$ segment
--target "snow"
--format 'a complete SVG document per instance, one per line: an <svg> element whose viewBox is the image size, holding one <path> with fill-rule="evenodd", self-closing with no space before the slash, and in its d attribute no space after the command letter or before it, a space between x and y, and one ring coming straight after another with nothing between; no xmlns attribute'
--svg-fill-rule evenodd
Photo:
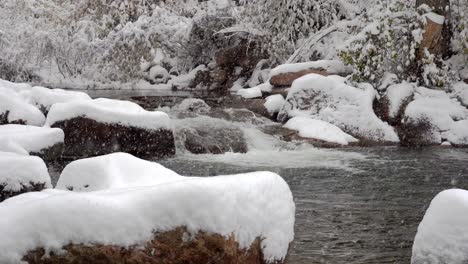
<svg viewBox="0 0 468 264"><path fill-rule="evenodd" d="M176 179L182 180L182 177L170 170L165 168L157 163L146 161L125 153L116 153L98 157L79 160L73 162L66 166L59 178L56 188L66 190L70 189L74 191L85 192L146 186L150 186L174 181Z"/></svg>
<svg viewBox="0 0 468 264"><path fill-rule="evenodd" d="M257 86L252 88L241 89L237 91L237 95L238 95L246 99L250 99L262 97L262 93L261 89Z"/></svg>
<svg viewBox="0 0 468 264"><path fill-rule="evenodd" d="M444 16L436 14L437 13L430 12L425 14L424 13L423 18L424 18L428 19L432 21L437 24L442 25L444 24L445 18Z"/></svg>
<svg viewBox="0 0 468 264"><path fill-rule="evenodd" d="M450 130L442 133L442 137L448 140L451 144L455 145L464 146L468 146L468 120L460 120L462 121L453 122L450 128Z"/></svg>
<svg viewBox="0 0 468 264"><path fill-rule="evenodd" d="M271 77L286 73L297 72L310 69L322 69L326 70L330 74L336 74L350 72L352 73L352 68L344 65L342 61L336 60L321 60L315 61L302 63L290 64L284 64L277 67L271 70L270 75Z"/></svg>
<svg viewBox="0 0 468 264"><path fill-rule="evenodd" d="M64 143L64 133L61 129L57 128L40 127L23 125L0 125L0 151L12 151L16 153L39 153L43 150L60 143Z"/></svg>
<svg viewBox="0 0 468 264"><path fill-rule="evenodd" d="M0 85L0 115L4 114L8 111L8 122L10 123L22 121L29 125L41 126L45 123L45 118L41 111L32 105L28 104L20 95L11 90L7 88L2 88Z"/></svg>
<svg viewBox="0 0 468 264"><path fill-rule="evenodd" d="M165 83L170 77L170 76L167 70L163 67L159 65L154 65L150 70L149 74L149 78L152 80L158 81L158 83Z"/></svg>
<svg viewBox="0 0 468 264"><path fill-rule="evenodd" d="M413 247L412 263L449 263L458 264L465 263L468 259L468 190L453 189L444 191L437 195L432 201L423 219L418 228Z"/></svg>
<svg viewBox="0 0 468 264"><path fill-rule="evenodd" d="M242 248L248 248L257 237L262 238L261 244L265 258L269 262L283 260L294 237L295 206L291 192L286 182L279 175L269 172L259 172L228 176L193 178L166 174L166 169L159 173L157 169L144 164L134 163L134 159L129 159L125 162L130 164L125 168L138 167L138 173L148 169L148 174L154 170L154 177L164 179L164 181L150 186L106 190L82 193L59 190L50 190L17 196L0 205L0 236L0 263L18 263L28 251L43 247L46 251L59 249L67 244L95 244L125 246L140 245L152 239L154 232L165 232L184 226L191 232L204 231L234 238ZM132 174L124 177L128 180L133 174L132 170L127 172ZM112 164L109 164L108 172L113 172ZM102 169L107 165L102 159Z"/></svg>
<svg viewBox="0 0 468 264"><path fill-rule="evenodd" d="M347 145L353 142L358 142L358 140L350 135L344 132L338 127L327 122L322 121L305 117L294 117L287 122L284 126L289 129L295 130L299 132L299 136L306 138L310 138L338 144L343 145Z"/></svg>
<svg viewBox="0 0 468 264"><path fill-rule="evenodd" d="M4 187L4 191L19 192L25 187L32 187L31 184L45 184L45 188L51 188L51 181L45 164L40 157L20 155L14 153L0 152L0 186ZM24 219L27 221L31 221L31 219ZM14 222L10 222L11 226ZM7 224L4 228L8 228ZM5 261L0 261L2 264ZM2 219L4 216L2 213ZM4 249L2 248L0 252Z"/></svg>
<svg viewBox="0 0 468 264"><path fill-rule="evenodd" d="M467 84L463 82L459 82L454 84L453 89L455 94L459 99L461 103L465 106L468 106L468 84Z"/></svg>
<svg viewBox="0 0 468 264"><path fill-rule="evenodd" d="M404 82L404 83L392 85L391 86L387 88L387 92L386 95L389 101L389 115L391 118L395 118L398 114L403 104L406 101L413 95L415 88L413 84L408 83Z"/></svg>
<svg viewBox="0 0 468 264"><path fill-rule="evenodd" d="M193 112L198 114L207 113L211 110L211 108L206 102L201 99L193 98L187 98L189 99L184 99L181 103L173 107L173 109L182 112Z"/></svg>
<svg viewBox="0 0 468 264"><path fill-rule="evenodd" d="M275 95L272 95L266 98L266 103L265 101L264 105L268 112L271 115L279 112L283 106L285 102L285 100L283 96L279 94Z"/></svg>
<svg viewBox="0 0 468 264"><path fill-rule="evenodd" d="M46 111L49 111L51 106L56 103L61 103L77 101L91 100L88 94L81 92L62 90L64 89L51 89L43 87L37 86L32 88L30 97L32 104L39 108L44 107Z"/></svg>
<svg viewBox="0 0 468 264"><path fill-rule="evenodd" d="M0 88L6 88L14 91L18 93L19 93L32 90L32 86L28 84L24 83L15 83L0 79Z"/></svg>
<svg viewBox="0 0 468 264"><path fill-rule="evenodd" d="M468 118L468 110L464 107L456 100L451 98L443 91L433 90L422 87L417 87L415 95L415 100L409 104L405 111L405 116L413 120L418 120L425 119L434 126L437 130L442 131L450 130L454 120L462 120Z"/></svg>
<svg viewBox="0 0 468 264"><path fill-rule="evenodd" d="M72 119L78 117L84 117L105 123L116 123L125 126L130 126L148 129L152 129L156 130L161 129L171 129L171 124L170 119L167 114L157 111L146 111L138 105L132 102L100 98L95 100L85 101L78 101L66 103L59 103L52 106L47 117L46 124L51 125L57 122Z"/></svg>
<svg viewBox="0 0 468 264"><path fill-rule="evenodd" d="M399 142L398 136L390 125L381 121L375 114L373 110L373 102L376 96L376 92L371 85L361 85L361 87L353 87L344 83L344 78L339 78L336 76L331 76L327 77L315 74L310 74L298 79L293 83L286 99L286 103L283 107L279 115L280 120L286 120L290 117L302 116L320 120L330 123L340 128L347 133L359 138L364 138L376 141Z"/></svg>

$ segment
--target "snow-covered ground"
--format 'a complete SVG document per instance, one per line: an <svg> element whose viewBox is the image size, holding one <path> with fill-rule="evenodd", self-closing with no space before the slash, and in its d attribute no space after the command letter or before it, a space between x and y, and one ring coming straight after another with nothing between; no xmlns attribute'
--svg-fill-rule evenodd
<svg viewBox="0 0 468 264"><path fill-rule="evenodd" d="M152 240L154 232L162 232L185 226L191 232L204 231L228 237L232 235L242 248L248 248L256 238L262 238L262 248L266 261L284 260L294 235L295 206L291 192L286 182L279 176L270 172L259 172L246 174L205 178L183 177L151 162L142 161L125 154L113 154L109 156L97 158L93 161L85 161L76 163L65 173L63 182L81 185L85 174L94 166L101 168L96 178L87 177L93 189L103 188L103 190L83 193L60 190L49 190L38 193L31 193L10 199L0 204L0 236L0 263L17 263L30 250L41 248L54 251L70 243L81 244L107 244L125 246L137 245ZM122 184L132 182L135 173L144 173L145 177L140 178L139 184ZM123 162L127 163L118 167L125 169L115 174L115 165ZM150 175L156 179L149 179ZM33 226L30 219L34 219Z"/></svg>

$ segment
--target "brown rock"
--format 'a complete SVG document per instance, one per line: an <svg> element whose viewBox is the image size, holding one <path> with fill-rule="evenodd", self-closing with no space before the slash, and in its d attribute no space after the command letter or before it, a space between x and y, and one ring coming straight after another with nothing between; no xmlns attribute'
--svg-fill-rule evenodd
<svg viewBox="0 0 468 264"><path fill-rule="evenodd" d="M209 234L204 232L200 232L193 236L187 233L186 228L177 228L176 230L163 233L155 234L154 239L148 242L142 247L135 246L128 248L115 246L99 245L69 245L63 248L66 251L59 255L52 253L48 256L43 249L39 249L29 252L22 260L28 263L33 264L120 264L124 263L129 264L203 264L211 263L216 264L265 264L266 262L263 256L260 239L255 240L253 244L247 249L241 249L232 236L228 238L215 234Z"/></svg>
<svg viewBox="0 0 468 264"><path fill-rule="evenodd" d="M329 76L330 75L326 70L322 69L308 69L296 72L292 72L279 74L270 78L270 82L273 86L280 87L287 86L291 86L293 82L297 79L302 77L308 74L317 74L325 76Z"/></svg>
<svg viewBox="0 0 468 264"><path fill-rule="evenodd" d="M138 157L160 157L171 156L175 154L175 150L174 137L172 131L164 129L156 130L151 130L135 127L124 126L117 124L100 123L94 120L83 117L78 117L58 122L51 125L51 127L57 127L62 129L65 134L65 144L64 155L74 157L89 157L103 155L116 152L125 152Z"/></svg>

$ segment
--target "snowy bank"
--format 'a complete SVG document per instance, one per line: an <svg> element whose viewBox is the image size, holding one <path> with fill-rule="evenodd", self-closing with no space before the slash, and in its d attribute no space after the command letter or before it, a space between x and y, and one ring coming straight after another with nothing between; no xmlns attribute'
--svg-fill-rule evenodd
<svg viewBox="0 0 468 264"><path fill-rule="evenodd" d="M8 198L22 193L34 191L39 191L45 188L51 188L51 181L45 164L39 157L19 155L14 153L0 152L0 202ZM2 219L4 216L2 213Z"/></svg>
<svg viewBox="0 0 468 264"><path fill-rule="evenodd" d="M62 130L58 128L39 127L23 125L2 125L0 128L0 151L8 151L8 148L14 146L22 153L28 153L34 155L38 155L48 160L58 158L61 154L64 141L64 134Z"/></svg>
<svg viewBox="0 0 468 264"><path fill-rule="evenodd" d="M369 85L363 85L359 88L350 86L344 83L344 78L336 76L329 76L327 77L315 74L310 74L296 80L288 94L286 101L278 117L280 121L286 121L291 117L301 116L324 121L333 124L354 137L368 141L375 142L399 142L398 137L392 127L378 118L373 111L373 102L376 96L375 90Z"/></svg>
<svg viewBox="0 0 468 264"><path fill-rule="evenodd" d="M87 157L101 155L116 152L125 152L140 156L148 156L157 157L170 156L175 154L174 140L171 121L167 114L159 111L146 111L138 105L132 102L106 99L101 99L78 101L66 103L57 103L52 106L47 117L46 124L52 127L61 128L65 134L65 154L69 156Z"/></svg>
<svg viewBox="0 0 468 264"><path fill-rule="evenodd" d="M468 191L456 189L440 192L432 201L418 229L413 246L412 264L429 263L444 263L459 264L466 263L468 259Z"/></svg>
<svg viewBox="0 0 468 264"><path fill-rule="evenodd" d="M162 182L147 186L122 189L111 189L86 193L57 190L50 190L39 193L33 193L11 199L0 206L0 237L0 263L17 263L30 251L41 248L56 251L70 244L123 246L143 245L152 240L155 234L170 231L180 227L186 227L191 234L201 231L211 234L219 234L226 239L232 239L238 243L240 248L248 249L259 237L265 263L284 260L294 235L295 206L291 192L286 182L278 175L268 172L261 172L237 175L205 178L196 178L166 175L167 171L162 169L160 174L149 162L140 162L136 164L134 159L128 158L125 162L139 167L138 173L147 169L156 178L167 178ZM103 162L100 166L106 167L106 160L100 160L95 163ZM32 226L30 219L36 220ZM108 172L113 173L110 166Z"/></svg>

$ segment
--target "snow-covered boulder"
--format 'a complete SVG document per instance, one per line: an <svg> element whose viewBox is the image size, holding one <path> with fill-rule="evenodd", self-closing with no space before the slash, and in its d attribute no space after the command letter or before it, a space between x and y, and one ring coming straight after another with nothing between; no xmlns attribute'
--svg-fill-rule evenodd
<svg viewBox="0 0 468 264"><path fill-rule="evenodd" d="M262 93L261 89L257 86L256 87L241 89L237 91L237 95L238 95L246 99L260 98L262 97Z"/></svg>
<svg viewBox="0 0 468 264"><path fill-rule="evenodd" d="M173 181L177 179L183 179L178 174L156 163L143 160L126 153L114 153L108 155L78 160L71 163L66 166L60 176L56 189L77 191L78 192L88 192L101 190L116 189L156 185Z"/></svg>
<svg viewBox="0 0 468 264"><path fill-rule="evenodd" d="M105 182L120 189L109 189L84 193L61 190L49 190L38 193L31 193L10 199L0 206L0 263L17 263L21 260L41 260L33 263L66 263L70 260L81 263L97 263L98 258L113 259L117 263L127 263L131 260L142 259L144 263L207 263L222 255L222 263L241 263L248 264L283 263L294 236L295 206L289 186L279 175L269 172L261 172L219 177L181 177L163 168L130 157L126 159L119 154L112 156L111 160L118 157L114 163L104 159L78 164L69 173L68 179L74 178L83 183L79 178L84 175L78 168L82 167L86 171L92 167L99 168L98 174L105 177ZM144 186L125 188L121 181L131 184L134 173L143 173L145 179L154 176L155 180L143 180ZM114 166L118 163L122 169L117 175ZM60 252L60 254L51 254L47 252Z"/></svg>
<svg viewBox="0 0 468 264"><path fill-rule="evenodd" d="M58 103L72 102L75 101L91 100L88 94L81 92L62 90L64 89L51 89L43 87L37 86L31 89L30 97L31 103L41 110L45 114L47 114L53 104Z"/></svg>
<svg viewBox="0 0 468 264"><path fill-rule="evenodd" d="M379 117L381 119L388 122L393 125L397 126L400 124L406 108L408 104L412 101L415 88L414 84L404 82L404 83L390 85L386 90L385 94L378 102L379 108L374 103L374 109Z"/></svg>
<svg viewBox="0 0 468 264"><path fill-rule="evenodd" d="M197 114L202 114L209 113L211 109L211 108L206 102L201 99L191 98L187 98L189 99L184 99L182 102L175 106L174 107L173 109L182 112L191 112Z"/></svg>
<svg viewBox="0 0 468 264"><path fill-rule="evenodd" d="M161 157L175 155L175 149L171 121L167 114L157 111L146 111L135 103L124 101L105 99L95 99L95 100L53 104L50 110L46 122L48 126L61 128L65 134L65 155L85 157L94 156L117 152L125 152L140 156L146 156Z"/></svg>
<svg viewBox="0 0 468 264"><path fill-rule="evenodd" d="M277 67L270 71L270 81L271 85L276 86L291 86L294 81L299 78L308 74L318 74L326 76L333 75L337 75L346 76L352 73L352 68L344 65L342 61L336 60L323 60L319 61L315 61L302 63L290 64L284 64Z"/></svg>
<svg viewBox="0 0 468 264"><path fill-rule="evenodd" d="M327 77L315 74L311 74L298 79L294 82L286 100L286 102L279 114L278 119L283 122L293 117L301 116L324 121L333 124L354 137L359 139L363 142L395 143L399 141L398 137L393 128L389 125L378 118L373 111L373 102L376 96L375 90L369 85L363 85L359 88L353 87L344 83L344 78L336 76L329 76Z"/></svg>
<svg viewBox="0 0 468 264"><path fill-rule="evenodd" d="M270 115L273 116L276 114L278 114L285 103L285 101L284 97L280 94L275 94L277 95L272 95L266 98L264 105Z"/></svg>
<svg viewBox="0 0 468 264"><path fill-rule="evenodd" d="M462 104L463 105L466 107L468 107L468 84L463 82L459 82L454 84L453 89L456 96Z"/></svg>
<svg viewBox="0 0 468 264"><path fill-rule="evenodd" d="M448 135L449 139L463 138L468 132L463 133L458 132L459 128L463 127L463 123L459 124L455 121L459 121L468 119L468 109L462 106L459 101L450 97L448 94L443 91L429 89L422 87L417 87L415 95L415 100L408 105L405 111L403 122L399 128L399 132L402 144L406 146L415 146L440 145L445 139L442 134ZM453 134L450 133L453 129Z"/></svg>
<svg viewBox="0 0 468 264"><path fill-rule="evenodd" d="M468 191L457 189L453 189L444 191L437 195L432 201L422 221L419 226L414 242L412 252L412 264L435 263L441 263L462 264L468 262Z"/></svg>
<svg viewBox="0 0 468 264"><path fill-rule="evenodd" d="M351 143L355 143L359 141L350 135L344 132L338 127L329 123L319 120L309 118L305 117L294 117L287 122L284 127L289 129L298 131L299 136L304 138L308 138L329 143L341 145L347 145Z"/></svg>
<svg viewBox="0 0 468 264"><path fill-rule="evenodd" d="M14 90L7 88L2 88L0 85L0 125L5 124L22 124L38 126L42 126L45 121L45 117L41 111L37 108L30 104Z"/></svg>
<svg viewBox="0 0 468 264"><path fill-rule="evenodd" d="M46 165L40 157L20 155L14 153L4 152L0 152L0 202L11 197L27 192L40 191L46 188L51 188L51 180ZM9 262L0 261L2 263L7 263ZM2 213L2 219L4 216Z"/></svg>
<svg viewBox="0 0 468 264"><path fill-rule="evenodd" d="M39 127L23 125L0 125L0 151L11 151L15 148L17 149L14 153L25 153L42 157L45 160L56 160L61 156L63 152L64 134L62 130L58 128Z"/></svg>

